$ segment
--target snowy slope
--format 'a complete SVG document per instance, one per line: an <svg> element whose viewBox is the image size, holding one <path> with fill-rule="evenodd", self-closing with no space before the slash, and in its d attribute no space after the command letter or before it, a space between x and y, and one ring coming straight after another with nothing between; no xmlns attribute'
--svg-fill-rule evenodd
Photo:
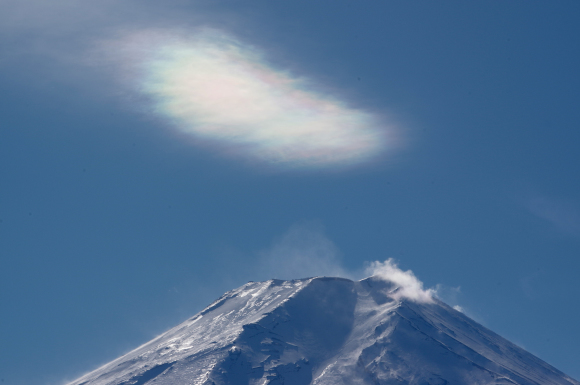
<svg viewBox="0 0 580 385"><path fill-rule="evenodd" d="M341 278L317 278L289 281L272 280L258 283L252 282L227 293L196 316L122 357L74 381L70 385L214 385L230 384L234 385L281 384L289 385L392 384L434 385L455 384L521 384L580 385L574 380L436 299L429 301L413 301L394 295L401 287L375 276L361 281L353 281Z"/></svg>

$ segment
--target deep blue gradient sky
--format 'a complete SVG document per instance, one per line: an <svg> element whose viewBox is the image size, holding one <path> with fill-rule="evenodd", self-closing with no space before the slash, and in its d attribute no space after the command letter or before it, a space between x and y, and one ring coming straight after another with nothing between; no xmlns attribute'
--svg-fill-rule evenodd
<svg viewBox="0 0 580 385"><path fill-rule="evenodd" d="M60 384L123 354L197 312L226 291L253 279L292 278L343 271L362 279L365 263L393 258L439 292L450 304L462 306L468 315L578 380L580 376L580 278L580 3L517 1L380 2L376 1L206 1L126 2L100 1L84 4L60 0L52 2L7 0L0 7L0 376L3 385ZM273 66L310 79L348 105L388 117L400 144L376 160L346 168L279 168L226 155L177 133L172 121L154 111L146 97L131 88L115 64L102 58L102 42L148 28L192 32L200 25L216 28L260 49ZM310 254L312 265L295 257Z"/></svg>

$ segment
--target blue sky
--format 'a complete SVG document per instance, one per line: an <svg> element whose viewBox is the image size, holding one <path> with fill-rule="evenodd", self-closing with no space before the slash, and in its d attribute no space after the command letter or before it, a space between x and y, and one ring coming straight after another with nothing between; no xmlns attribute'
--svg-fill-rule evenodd
<svg viewBox="0 0 580 385"><path fill-rule="evenodd" d="M6 384L62 384L130 350L195 313L224 292L252 280L340 274L362 279L367 264L392 258L473 318L573 377L579 379L580 209L580 99L579 4L575 2L462 2L236 1L98 2L7 0L0 5L0 321L0 376Z"/></svg>

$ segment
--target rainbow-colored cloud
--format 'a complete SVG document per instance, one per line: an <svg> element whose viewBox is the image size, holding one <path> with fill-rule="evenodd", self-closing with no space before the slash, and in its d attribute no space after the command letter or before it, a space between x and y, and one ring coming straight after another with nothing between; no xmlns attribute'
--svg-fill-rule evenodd
<svg viewBox="0 0 580 385"><path fill-rule="evenodd" d="M316 91L309 81L269 65L261 52L222 32L205 29L188 36L166 33L145 33L135 35L125 41L128 47L139 46L140 54L132 57L139 62L138 88L152 99L156 112L172 120L177 129L196 138L198 142L208 144L227 153L255 159L285 167L322 167L354 164L370 160L380 154L387 146L389 131L376 115L350 106L339 99Z"/></svg>

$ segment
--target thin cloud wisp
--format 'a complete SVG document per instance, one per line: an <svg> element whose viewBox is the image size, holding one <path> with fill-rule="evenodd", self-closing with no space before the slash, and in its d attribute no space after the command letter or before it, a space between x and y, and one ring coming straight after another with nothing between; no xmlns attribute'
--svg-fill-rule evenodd
<svg viewBox="0 0 580 385"><path fill-rule="evenodd" d="M131 65L138 90L149 97L157 114L169 119L178 130L202 144L206 144L224 153L285 167L306 167L315 168L356 164L371 160L382 154L389 144L389 129L378 115L348 106L345 102L316 90L312 82L271 66L260 51L221 31L202 29L191 35L175 34L167 32L141 32L122 39L117 49L124 63Z"/></svg>

